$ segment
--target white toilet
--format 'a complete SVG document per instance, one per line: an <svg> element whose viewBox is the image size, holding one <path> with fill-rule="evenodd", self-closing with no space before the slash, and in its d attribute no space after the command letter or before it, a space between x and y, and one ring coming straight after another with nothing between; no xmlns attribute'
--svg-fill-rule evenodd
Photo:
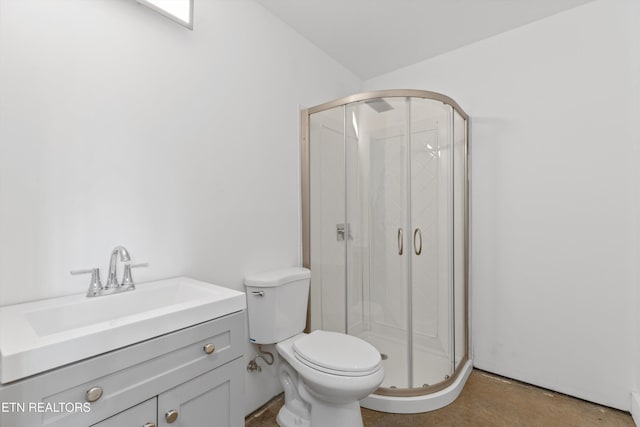
<svg viewBox="0 0 640 427"><path fill-rule="evenodd" d="M245 277L250 341L259 344L275 344L280 357L279 377L285 392L285 404L278 413L278 425L285 427L301 426L322 427L359 427L363 425L360 410L359 401L374 391L383 382L384 374L380 354L373 346L358 338L340 333L317 330L307 334L302 333L305 327L310 277L310 270L303 268L290 268Z"/></svg>

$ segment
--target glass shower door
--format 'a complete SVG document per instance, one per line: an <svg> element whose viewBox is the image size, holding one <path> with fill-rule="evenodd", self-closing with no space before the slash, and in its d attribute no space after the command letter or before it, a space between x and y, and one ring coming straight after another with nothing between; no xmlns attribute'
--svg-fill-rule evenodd
<svg viewBox="0 0 640 427"><path fill-rule="evenodd" d="M360 102L347 106L345 117L347 125L346 163L347 167L347 221L350 225L352 236L347 245L348 290L350 303L347 314L350 334L361 337L375 346L386 360L383 387L405 388L410 386L409 320L408 267L410 252L408 245L408 226L407 123L407 98L384 98L368 102Z"/></svg>
<svg viewBox="0 0 640 427"><path fill-rule="evenodd" d="M424 387L438 383L448 378L454 371L453 362L454 346L452 286L452 184L451 122L452 108L438 101L423 99L412 99L410 118L410 171L411 255L411 301L412 331L411 348L413 365L412 374L412 387Z"/></svg>
<svg viewBox="0 0 640 427"><path fill-rule="evenodd" d="M346 106L344 114L345 150L346 222L349 234L346 243L347 332L371 342L387 359L383 387L410 388L432 385L442 381L453 373L454 344L451 275L452 199L452 161L450 141L452 108L438 101L398 97L378 99L373 103L361 102Z"/></svg>

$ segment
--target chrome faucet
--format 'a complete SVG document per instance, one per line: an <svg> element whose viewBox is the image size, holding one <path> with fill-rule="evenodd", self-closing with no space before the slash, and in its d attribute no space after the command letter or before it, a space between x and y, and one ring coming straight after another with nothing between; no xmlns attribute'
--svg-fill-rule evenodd
<svg viewBox="0 0 640 427"><path fill-rule="evenodd" d="M129 262L131 258L127 250L122 246L116 246L111 252L108 276L107 282L104 289L118 288L120 285L117 278L117 258L119 254L121 262Z"/></svg>
<svg viewBox="0 0 640 427"><path fill-rule="evenodd" d="M95 268L82 270L72 270L71 275L86 274L91 274L91 282L87 293L87 297L92 297L108 295L125 291L135 290L135 286L131 271L133 268L144 267L148 267L149 263L130 264L131 258L127 250L122 246L116 246L111 252L107 284L103 286L100 279L100 272L99 268ZM118 255L121 262L125 262L123 278L122 283L119 283L117 277L117 267Z"/></svg>

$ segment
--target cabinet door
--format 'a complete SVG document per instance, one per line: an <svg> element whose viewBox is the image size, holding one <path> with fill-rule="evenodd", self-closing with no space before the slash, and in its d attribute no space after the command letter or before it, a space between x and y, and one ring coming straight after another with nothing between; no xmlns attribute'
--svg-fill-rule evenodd
<svg viewBox="0 0 640 427"><path fill-rule="evenodd" d="M151 427L156 425L157 409L157 398L155 397L124 411L95 424L91 427Z"/></svg>
<svg viewBox="0 0 640 427"><path fill-rule="evenodd" d="M244 425L242 402L243 372L242 357L228 363L165 392L158 396L158 427L198 427L202 426L239 427Z"/></svg>

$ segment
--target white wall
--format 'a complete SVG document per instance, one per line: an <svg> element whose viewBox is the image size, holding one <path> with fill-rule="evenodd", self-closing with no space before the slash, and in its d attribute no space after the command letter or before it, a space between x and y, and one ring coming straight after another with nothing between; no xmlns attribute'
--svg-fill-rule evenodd
<svg viewBox="0 0 640 427"><path fill-rule="evenodd" d="M0 0L0 273L0 305L86 291L89 277L71 277L68 270L101 266L104 276L110 250L117 244L125 245L137 261L149 261L150 268L134 272L137 280L142 281L185 274L241 291L245 274L300 263L298 148L299 105L308 106L359 91L361 81L251 0L196 0L193 33L131 0ZM280 391L275 375L266 371L247 376L247 412L255 408ZM254 351L247 343L247 361Z"/></svg>
<svg viewBox="0 0 640 427"><path fill-rule="evenodd" d="M636 425L640 425L640 269L636 269L635 286L635 308L636 320L635 341L634 374L635 381L631 403L631 411ZM635 32L633 37L634 45L635 59L631 73L635 76L633 92L635 95L634 117L640 117L640 25L634 25ZM636 210L636 248L635 255L636 265L640 264L640 213ZM640 129L637 125L637 120L635 120L634 132L635 147L636 151L635 156L636 164L640 164ZM636 184L636 205L640 211L640 168L634 168L636 173L633 180ZM640 2L634 2L635 9L632 12L636 23L640 23Z"/></svg>
<svg viewBox="0 0 640 427"><path fill-rule="evenodd" d="M634 26L640 23L630 12L634 0L600 0L365 82L365 89L404 87L438 91L453 97L471 116L472 174L472 328L475 366L600 403L628 410L633 383L632 368L635 343L634 290L636 284L637 201L633 193L637 190L634 101Z"/></svg>

